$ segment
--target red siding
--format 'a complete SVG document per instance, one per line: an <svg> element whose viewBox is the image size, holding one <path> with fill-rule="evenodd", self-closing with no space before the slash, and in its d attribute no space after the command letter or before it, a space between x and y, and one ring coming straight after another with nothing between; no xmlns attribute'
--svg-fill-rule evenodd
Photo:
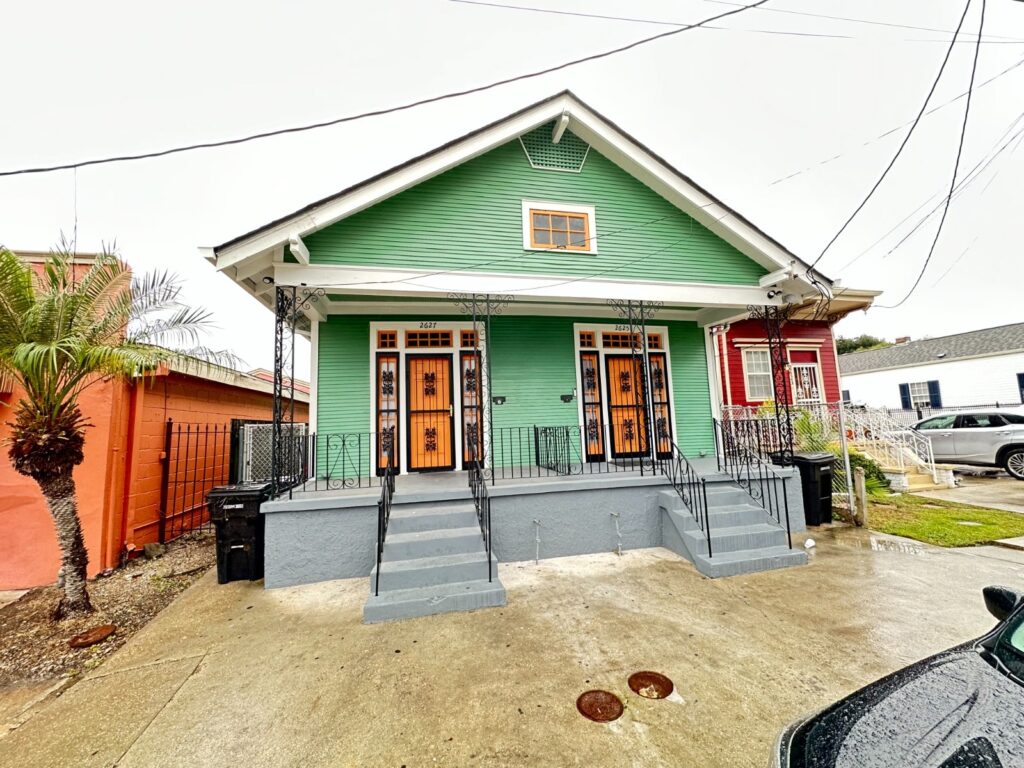
<svg viewBox="0 0 1024 768"><path fill-rule="evenodd" d="M716 353L718 360L721 385L721 401L728 405L760 405L759 401L749 401L747 397L743 365L743 347L758 343L766 345L764 326L760 320L745 320L731 324L728 334L719 338ZM797 345L804 344L816 350L826 402L837 402L840 398L840 387L834 352L831 328L827 322L791 321L783 325L783 335L786 343ZM807 355L793 355L793 362L804 362ZM728 387L726 387L726 370L728 366Z"/></svg>

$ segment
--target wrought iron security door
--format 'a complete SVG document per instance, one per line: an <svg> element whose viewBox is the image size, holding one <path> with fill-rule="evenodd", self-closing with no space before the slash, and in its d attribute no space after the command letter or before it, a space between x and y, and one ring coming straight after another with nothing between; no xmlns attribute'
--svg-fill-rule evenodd
<svg viewBox="0 0 1024 768"><path fill-rule="evenodd" d="M480 373L480 355L478 351L463 351L460 356L462 416L463 467L467 469L472 461L482 462L486 460L483 439L482 383Z"/></svg>
<svg viewBox="0 0 1024 768"><path fill-rule="evenodd" d="M454 470L454 417L451 363L450 355L406 355L407 374L406 378L408 411L408 466L411 471L442 470Z"/></svg>
<svg viewBox="0 0 1024 768"><path fill-rule="evenodd" d="M644 399L643 394L642 358L629 355L605 355L609 421L611 436L611 453L613 458L640 457L648 454L648 449Z"/></svg>

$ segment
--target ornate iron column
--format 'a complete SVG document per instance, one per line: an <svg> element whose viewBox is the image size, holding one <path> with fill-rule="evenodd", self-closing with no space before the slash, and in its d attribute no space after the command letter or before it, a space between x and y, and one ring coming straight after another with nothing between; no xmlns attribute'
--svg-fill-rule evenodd
<svg viewBox="0 0 1024 768"><path fill-rule="evenodd" d="M789 316L789 307L767 305L748 307L751 319L759 319L763 321L772 369L774 412L780 450L787 465L791 463L794 450L794 438L791 408L792 403L789 362L782 329Z"/></svg>
<svg viewBox="0 0 1024 768"><path fill-rule="evenodd" d="M294 486L300 448L294 431L295 401L295 370L294 347L296 330L300 322L308 322L302 311L325 295L325 289L300 289L295 286L278 286L275 290L275 322L271 459L271 493L275 495ZM283 425L288 423L287 438Z"/></svg>
<svg viewBox="0 0 1024 768"><path fill-rule="evenodd" d="M501 314L514 299L512 295L450 293L448 297L462 313L471 317L474 330L474 366L479 382L479 389L482 407L479 411L482 422L482 429L475 427L473 436L465 438L476 440L478 434L482 445L476 445L477 450L485 447L483 475L494 483L494 449L492 380L491 369L491 320L492 316Z"/></svg>
<svg viewBox="0 0 1024 768"><path fill-rule="evenodd" d="M651 302L611 299L607 302L627 324L630 342L630 350L632 371L639 373L639 387L638 396L635 400L636 424L642 428L641 459L640 466L642 475L646 465L653 468L657 453L657 438L653 433L654 418L649 378L649 352L646 325L663 306L663 302ZM615 425L609 425L612 430Z"/></svg>

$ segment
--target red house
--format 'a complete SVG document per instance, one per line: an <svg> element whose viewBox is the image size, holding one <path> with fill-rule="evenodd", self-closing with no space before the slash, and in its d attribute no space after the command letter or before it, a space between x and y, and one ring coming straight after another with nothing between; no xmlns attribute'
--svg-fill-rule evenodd
<svg viewBox="0 0 1024 768"><path fill-rule="evenodd" d="M832 328L837 321L851 312L868 308L879 292L844 290L831 306L832 313L827 320L814 320L812 307L799 308L782 327L790 378L791 405L840 402L841 396L837 359ZM743 319L712 328L720 402L724 407L735 406L757 407L774 399L772 363L764 323L758 319Z"/></svg>

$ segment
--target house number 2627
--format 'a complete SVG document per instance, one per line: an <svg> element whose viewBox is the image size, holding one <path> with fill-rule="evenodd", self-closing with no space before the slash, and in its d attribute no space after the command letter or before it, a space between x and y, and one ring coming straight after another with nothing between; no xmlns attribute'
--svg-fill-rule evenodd
<svg viewBox="0 0 1024 768"><path fill-rule="evenodd" d="M422 329L433 329L437 327L437 321L423 321L418 325Z"/></svg>

